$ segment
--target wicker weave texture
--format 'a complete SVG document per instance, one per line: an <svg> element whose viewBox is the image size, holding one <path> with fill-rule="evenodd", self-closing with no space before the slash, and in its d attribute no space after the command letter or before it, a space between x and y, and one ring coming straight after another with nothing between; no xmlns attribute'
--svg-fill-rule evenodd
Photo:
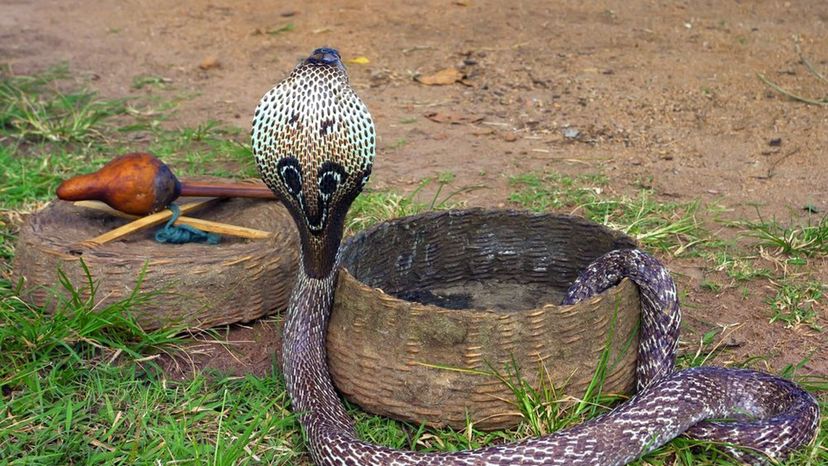
<svg viewBox="0 0 828 466"><path fill-rule="evenodd" d="M24 279L23 296L35 305L53 307L56 296L66 292L58 285L58 270L62 270L75 286L88 293L87 279L79 261L84 260L97 287L95 296L99 306L123 299L132 293L143 270L141 291L155 294L148 303L133 307L134 316L145 329L168 327L204 328L224 324L249 321L284 308L294 283L298 261L298 236L287 211L278 202L244 199L221 200L192 214L201 218L269 231L275 234L266 240L247 240L225 236L219 245L191 244L159 244L152 239L156 227L131 234L119 240L92 248L80 243L128 222L104 213L77 207L68 202L56 201L30 216L21 230L13 264L13 276Z"/></svg>
<svg viewBox="0 0 828 466"><path fill-rule="evenodd" d="M399 299L394 296L416 289L441 288L449 286L500 284L555 290L559 297L589 262L612 249L635 247L632 239L580 218L547 214L539 215L511 211L475 209L425 214L386 222L349 239L342 250L343 265L328 333L328 360L335 384L346 397L371 412L434 426L465 427L469 418L480 429L497 429L515 425L521 417L512 391L502 377L513 383L516 375L536 389L545 384L574 396L581 396L591 380L603 352L609 347L609 362L603 392L629 392L633 386L636 336L640 307L637 288L627 281L597 297L571 306L558 306L559 299L524 309L451 309Z"/></svg>

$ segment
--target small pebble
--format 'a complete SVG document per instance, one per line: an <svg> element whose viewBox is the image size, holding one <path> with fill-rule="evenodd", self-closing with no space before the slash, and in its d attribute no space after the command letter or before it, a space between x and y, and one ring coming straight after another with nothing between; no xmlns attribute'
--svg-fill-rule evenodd
<svg viewBox="0 0 828 466"><path fill-rule="evenodd" d="M207 70L215 68L219 68L221 65L217 57L213 56L206 56L201 62L198 66L203 70Z"/></svg>
<svg viewBox="0 0 828 466"><path fill-rule="evenodd" d="M517 134L513 132L505 132L501 134L501 137L504 141L509 142L513 142L517 140L518 138Z"/></svg>

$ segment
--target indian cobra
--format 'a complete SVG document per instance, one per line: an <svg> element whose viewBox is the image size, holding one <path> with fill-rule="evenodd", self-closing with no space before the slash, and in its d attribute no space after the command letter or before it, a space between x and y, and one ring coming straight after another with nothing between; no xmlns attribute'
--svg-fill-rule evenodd
<svg viewBox="0 0 828 466"><path fill-rule="evenodd" d="M638 250L621 250L608 253L591 264L573 284L563 304L571 304L615 285L625 276L637 283L643 304L637 366L638 393L612 411L571 428L546 436L477 450L446 453L404 452L361 441L333 386L326 364L326 332L334 294L339 249L346 213L371 174L376 145L374 125L369 111L350 86L347 72L336 49L321 48L297 65L290 75L264 95L255 111L251 133L253 150L261 178L290 211L300 234L302 265L287 309L283 345L283 368L286 387L307 437L310 452L317 465L623 465L682 434L727 444L729 451L743 461L760 464L769 458L782 459L814 438L819 418L818 403L809 393L787 380L756 371L705 366L674 371L680 319L679 305L674 284L665 268L654 258Z"/></svg>

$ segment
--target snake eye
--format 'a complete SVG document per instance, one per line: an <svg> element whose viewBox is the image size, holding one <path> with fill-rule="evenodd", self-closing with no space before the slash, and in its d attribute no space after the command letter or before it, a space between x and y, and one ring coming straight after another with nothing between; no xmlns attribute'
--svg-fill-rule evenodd
<svg viewBox="0 0 828 466"><path fill-rule="evenodd" d="M317 182L320 195L323 200L329 200L340 185L344 182L347 177L347 175L340 165L332 162L326 162L320 167Z"/></svg>
<svg viewBox="0 0 828 466"><path fill-rule="evenodd" d="M336 189L339 183L339 174L335 172L328 172L323 174L319 180L319 187L320 193L326 196L330 196Z"/></svg>
<svg viewBox="0 0 828 466"><path fill-rule="evenodd" d="M278 172L282 182L290 194L297 195L302 191L302 177L298 162L294 157L288 157L280 160L277 165Z"/></svg>

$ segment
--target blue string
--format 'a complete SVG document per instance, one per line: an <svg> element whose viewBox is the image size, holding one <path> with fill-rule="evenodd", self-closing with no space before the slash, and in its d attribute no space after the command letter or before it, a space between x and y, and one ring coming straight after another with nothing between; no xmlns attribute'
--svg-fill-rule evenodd
<svg viewBox="0 0 828 466"><path fill-rule="evenodd" d="M218 244L221 238L218 234L208 233L188 225L174 225L174 222L180 217L181 213L179 207L175 204L171 204L167 207L172 211L173 215L163 228L159 229L155 235L155 240L160 243L182 244L194 242L212 244Z"/></svg>

